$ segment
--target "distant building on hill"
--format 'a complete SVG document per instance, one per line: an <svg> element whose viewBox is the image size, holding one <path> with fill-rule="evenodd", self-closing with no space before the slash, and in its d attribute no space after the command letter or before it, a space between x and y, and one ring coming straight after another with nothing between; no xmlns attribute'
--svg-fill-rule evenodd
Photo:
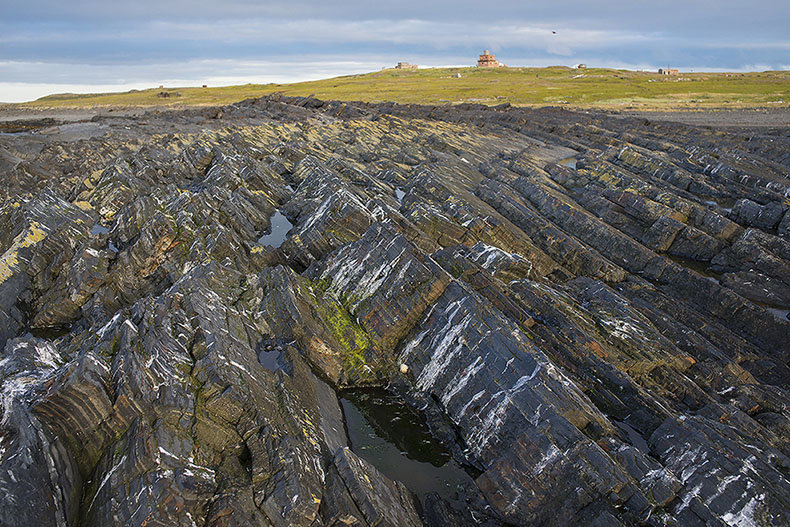
<svg viewBox="0 0 790 527"><path fill-rule="evenodd" d="M418 65L414 64L411 64L407 62L398 62L396 66L395 65L395 69L403 69L414 70L418 69Z"/></svg>
<svg viewBox="0 0 790 527"><path fill-rule="evenodd" d="M661 75L678 75L679 72L678 69L659 69L658 72Z"/></svg>
<svg viewBox="0 0 790 527"><path fill-rule="evenodd" d="M489 50L484 50L482 54L479 57L477 64L478 67L500 67L505 66L496 59L494 55L489 52Z"/></svg>
<svg viewBox="0 0 790 527"><path fill-rule="evenodd" d="M573 67L576 69L586 69L587 67L587 65L582 63L578 64L577 64Z"/></svg>

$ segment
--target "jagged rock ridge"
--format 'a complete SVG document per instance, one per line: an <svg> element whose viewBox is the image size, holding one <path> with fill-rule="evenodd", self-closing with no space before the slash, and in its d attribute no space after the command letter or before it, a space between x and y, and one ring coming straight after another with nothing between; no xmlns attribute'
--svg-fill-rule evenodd
<svg viewBox="0 0 790 527"><path fill-rule="evenodd" d="M718 130L552 109L534 110L470 105L435 107L338 103L273 96L217 109L151 112L141 117L97 117L84 129L0 137L0 169L6 189L0 210L0 519L1 525L305 525L780 525L790 523L790 422L787 408L790 292L790 137L785 130ZM437 495L417 496L350 448L336 389L385 384L425 416L432 432L475 479L456 503ZM278 210L293 225L279 248L258 243Z"/></svg>

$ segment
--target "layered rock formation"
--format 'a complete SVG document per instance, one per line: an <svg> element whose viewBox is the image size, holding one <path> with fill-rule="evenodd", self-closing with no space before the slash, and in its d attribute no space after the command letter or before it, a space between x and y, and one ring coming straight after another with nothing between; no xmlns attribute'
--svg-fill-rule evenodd
<svg viewBox="0 0 790 527"><path fill-rule="evenodd" d="M598 525L782 525L790 523L790 367L790 141L786 130L719 130L559 110L477 106L433 107L337 103L274 96L217 109L150 112L141 117L97 117L83 133L0 136L0 174L5 182L0 219L0 524L76 526ZM424 418L430 433L469 474L467 486L454 496L420 493L376 467L376 456L350 443L339 395L346 387L385 386ZM279 210L291 225L279 247L258 243Z"/></svg>

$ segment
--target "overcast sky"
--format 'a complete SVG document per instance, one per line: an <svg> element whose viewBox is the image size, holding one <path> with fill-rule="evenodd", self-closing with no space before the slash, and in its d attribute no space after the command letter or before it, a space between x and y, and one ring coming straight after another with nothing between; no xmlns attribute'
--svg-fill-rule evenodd
<svg viewBox="0 0 790 527"><path fill-rule="evenodd" d="M167 85L222 85L246 83L289 82L376 70L402 60L429 66L472 65L484 47L510 66L541 66L584 62L591 66L649 69L668 66L697 71L790 69L790 0L619 0L481 1L411 0L399 1L351 0L343 2L300 0L261 2L250 0L123 0L0 0L0 102L30 100L49 93L103 91Z"/></svg>

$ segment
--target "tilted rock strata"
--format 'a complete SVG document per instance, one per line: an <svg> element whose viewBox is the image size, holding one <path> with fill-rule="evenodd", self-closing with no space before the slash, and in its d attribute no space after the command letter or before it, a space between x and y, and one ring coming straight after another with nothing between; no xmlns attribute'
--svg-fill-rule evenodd
<svg viewBox="0 0 790 527"><path fill-rule="evenodd" d="M274 96L217 109L152 112L140 117L100 117L85 135L0 136L0 170L7 184L0 217L0 524L12 525L327 525L780 525L790 522L790 416L787 409L790 289L790 143L785 130L716 130L552 109L530 110L470 105L438 107L341 103ZM476 479L454 503L433 494L418 496L351 450L336 388L387 385L424 414L433 434ZM258 243L279 210L293 225L279 248Z"/></svg>

